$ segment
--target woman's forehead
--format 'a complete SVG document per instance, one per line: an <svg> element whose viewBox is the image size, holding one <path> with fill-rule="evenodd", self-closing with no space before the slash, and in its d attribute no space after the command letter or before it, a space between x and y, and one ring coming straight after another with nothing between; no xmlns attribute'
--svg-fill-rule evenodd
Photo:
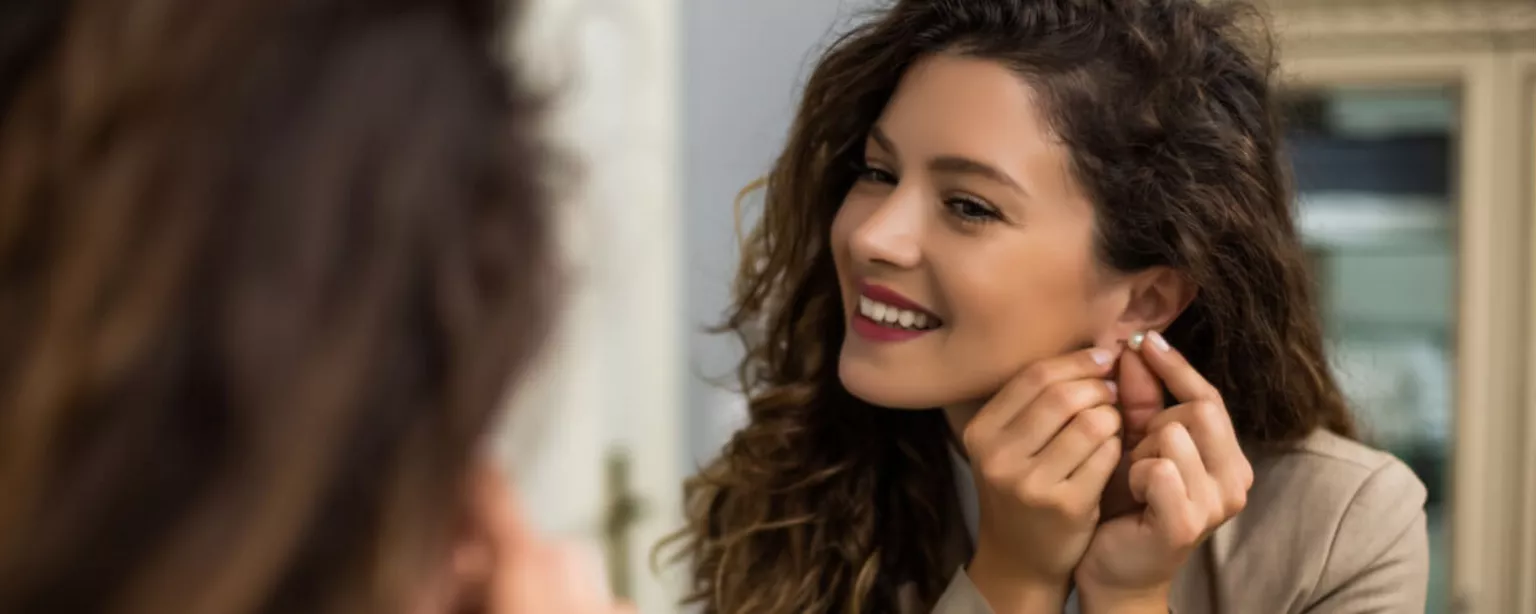
<svg viewBox="0 0 1536 614"><path fill-rule="evenodd" d="M1069 190L1067 168L1069 153L1047 122L1038 101L1039 96L1025 78L998 61L953 54L939 54L919 60L906 72L876 126L896 150L886 154L899 156L904 165L917 165L939 157L957 157L977 161L1003 170L1032 193L1063 193Z"/></svg>

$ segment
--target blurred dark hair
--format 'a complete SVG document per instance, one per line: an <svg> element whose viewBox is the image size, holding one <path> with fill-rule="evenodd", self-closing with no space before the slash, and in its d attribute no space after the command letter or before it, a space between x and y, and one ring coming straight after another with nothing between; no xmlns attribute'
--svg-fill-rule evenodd
<svg viewBox="0 0 1536 614"><path fill-rule="evenodd" d="M1165 335L1223 395L1240 439L1261 449L1281 449L1320 428L1352 436L1352 420L1326 364L1309 271L1292 217L1289 175L1282 152L1267 35L1243 29L1253 11L1241 4L1187 0L899 0L831 45L810 76L783 152L766 180L762 221L747 242L726 327L740 336L747 350L738 375L750 399L748 425L731 439L720 458L686 484L690 524L673 541L693 564L694 600L710 612L895 612L897 589L911 582L920 600L932 604L949 579L943 540L957 518L943 416L936 412L887 412L856 399L843 388L836 374L845 323L828 234L838 208L854 182L864 141L908 68L926 56L945 53L992 60L1011 68L1039 94L1043 113L1070 150L1072 171L1095 203L1098 259L1119 272L1169 266L1197 284L1198 295Z"/></svg>
<svg viewBox="0 0 1536 614"><path fill-rule="evenodd" d="M501 34L512 9L492 0L11 0L0 8L0 609L10 613L202 614L400 611L449 552L471 468L514 378L534 354L547 321L555 277L538 117L541 104L508 73Z"/></svg>

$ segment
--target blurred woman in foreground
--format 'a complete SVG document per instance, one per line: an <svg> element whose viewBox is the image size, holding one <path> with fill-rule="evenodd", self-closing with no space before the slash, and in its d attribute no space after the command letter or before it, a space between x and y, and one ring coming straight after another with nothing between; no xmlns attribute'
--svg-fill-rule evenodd
<svg viewBox="0 0 1536 614"><path fill-rule="evenodd" d="M551 315L553 255L536 101L498 59L505 8L492 0L76 0L25 0L0 7L0 495L0 611L11 613L209 614L331 612L611 612L594 587L574 584L562 551L533 537L518 523L504 486L480 455L510 386L534 354Z"/></svg>

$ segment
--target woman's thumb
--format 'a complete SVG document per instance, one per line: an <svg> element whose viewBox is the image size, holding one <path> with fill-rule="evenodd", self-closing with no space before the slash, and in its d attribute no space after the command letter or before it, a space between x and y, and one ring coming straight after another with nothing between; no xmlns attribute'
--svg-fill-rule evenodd
<svg viewBox="0 0 1536 614"><path fill-rule="evenodd" d="M1118 366L1117 382L1122 422L1125 431L1124 450L1132 450L1144 439L1149 422L1165 408L1162 384L1137 351L1127 351L1121 354Z"/></svg>

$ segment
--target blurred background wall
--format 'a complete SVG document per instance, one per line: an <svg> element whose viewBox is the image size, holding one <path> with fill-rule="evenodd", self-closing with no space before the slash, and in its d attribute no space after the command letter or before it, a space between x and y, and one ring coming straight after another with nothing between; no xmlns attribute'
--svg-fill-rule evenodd
<svg viewBox="0 0 1536 614"><path fill-rule="evenodd" d="M731 336L708 334L705 328L719 322L729 300L730 284L738 258L732 203L739 191L766 172L777 155L798 101L798 89L818 52L849 19L877 3L873 0L706 0L681 3L683 88L682 107L685 252L684 269L687 320L684 325L689 360L688 403L690 463L707 461L743 418L740 397L732 392L735 362L740 358L740 347ZM749 229L756 209L748 205L742 227ZM760 203L754 196L746 205Z"/></svg>

